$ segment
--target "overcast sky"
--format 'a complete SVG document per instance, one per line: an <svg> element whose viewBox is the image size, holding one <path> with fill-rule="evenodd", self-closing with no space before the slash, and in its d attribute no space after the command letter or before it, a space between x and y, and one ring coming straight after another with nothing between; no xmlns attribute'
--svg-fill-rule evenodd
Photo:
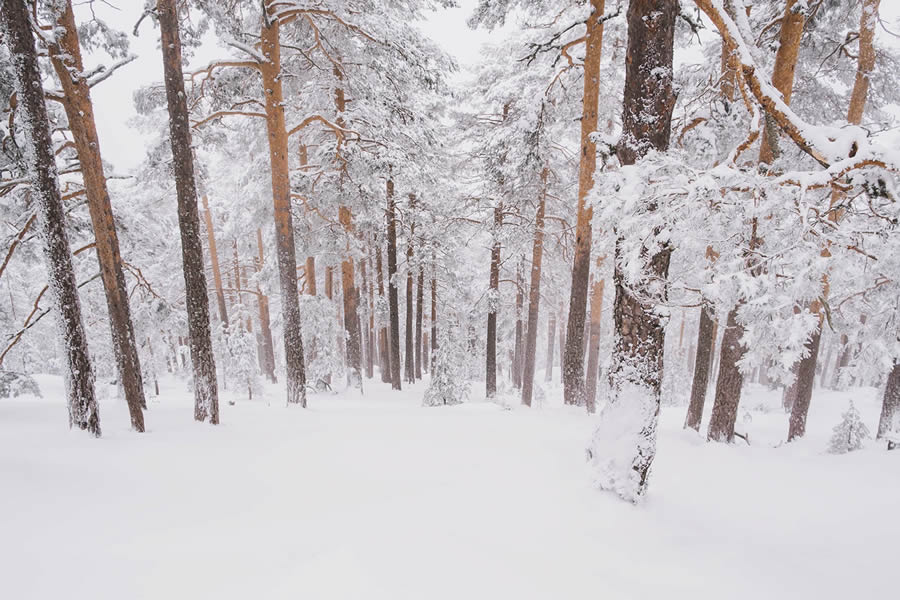
<svg viewBox="0 0 900 600"><path fill-rule="evenodd" d="M142 135L128 125L129 119L136 114L133 105L133 91L149 83L162 81L162 61L158 46L158 31L148 19L141 26L138 38L131 37L131 50L138 58L92 90L96 110L97 122L104 158L115 166L118 172L124 173L138 165L143 158L145 144ZM439 10L420 26L423 30L457 60L461 67L474 64L479 58L484 42L502 35L481 30L475 31L469 29L465 22L477 0L458 0L459 8ZM95 3L93 7L98 16L123 31L131 32L142 11L143 3L135 0L111 0L111 4ZM191 64L201 66L218 57L227 56L226 51L211 43L197 51ZM900 0L890 0L881 3L881 13L885 22L894 30L900 29L896 24L900 15ZM897 38L892 38L880 27L876 35L882 41L888 39L897 44ZM98 61L87 56L86 61L89 68ZM76 7L77 14L83 14L87 7Z"/></svg>

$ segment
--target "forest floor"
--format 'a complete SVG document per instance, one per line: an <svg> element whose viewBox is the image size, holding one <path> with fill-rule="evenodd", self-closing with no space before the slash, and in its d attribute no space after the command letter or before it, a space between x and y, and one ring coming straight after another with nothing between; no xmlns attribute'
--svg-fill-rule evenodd
<svg viewBox="0 0 900 600"><path fill-rule="evenodd" d="M182 382L165 381L161 398L151 400L147 435L129 432L125 404L108 394L101 406L102 440L67 430L60 379L40 377L44 398L0 399L0 597L14 599L299 599L579 599L832 599L893 597L897 590L896 551L900 535L900 452L890 454L873 441L862 451L838 456L825 453L831 431L851 397L873 431L879 414L876 389L840 393L816 390L805 440L784 446L788 420L779 407L780 393L752 387L745 393L740 426L752 444L714 445L681 428L685 407L665 407L662 412L658 450L647 501L636 507L592 488L584 454L594 418L548 401L533 410L482 402L437 408L421 408L422 383L392 394L381 382L368 384L366 391L311 395L309 410L284 407L281 388L270 386L261 400L223 403L221 427L192 423L191 399Z"/></svg>

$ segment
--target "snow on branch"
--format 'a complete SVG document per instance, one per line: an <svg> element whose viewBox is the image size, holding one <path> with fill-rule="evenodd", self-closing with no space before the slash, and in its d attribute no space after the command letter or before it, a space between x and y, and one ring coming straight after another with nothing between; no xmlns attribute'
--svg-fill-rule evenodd
<svg viewBox="0 0 900 600"><path fill-rule="evenodd" d="M107 67L104 65L99 66L91 73L83 75L89 87L93 87L109 78L116 70L134 61L137 57L137 55L131 54Z"/></svg>

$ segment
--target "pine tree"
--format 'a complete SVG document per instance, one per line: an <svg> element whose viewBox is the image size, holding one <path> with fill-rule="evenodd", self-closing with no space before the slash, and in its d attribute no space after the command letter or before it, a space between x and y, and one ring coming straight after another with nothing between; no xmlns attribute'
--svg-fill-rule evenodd
<svg viewBox="0 0 900 600"><path fill-rule="evenodd" d="M843 454L861 449L863 445L863 441L870 438L870 434L868 429L862 420L852 401L851 401L846 412L843 413L841 422L834 427L832 436L829 443L828 452L834 454Z"/></svg>
<svg viewBox="0 0 900 600"><path fill-rule="evenodd" d="M439 339L432 366L431 378L423 400L423 406L437 406L458 404L464 402L468 397L470 389L469 379L466 366L468 362L468 349L462 337L458 326L446 326L441 328L438 335Z"/></svg>

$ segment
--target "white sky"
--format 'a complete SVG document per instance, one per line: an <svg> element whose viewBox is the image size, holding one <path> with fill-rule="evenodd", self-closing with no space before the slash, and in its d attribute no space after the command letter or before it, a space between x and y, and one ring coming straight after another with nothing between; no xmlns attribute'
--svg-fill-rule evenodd
<svg viewBox="0 0 900 600"><path fill-rule="evenodd" d="M92 90L98 129L104 159L112 163L118 172L125 173L138 165L144 157L145 141L141 133L129 126L128 121L136 114L133 104L133 92L141 86L162 81L162 60L158 47L158 31L148 19L143 22L137 38L130 36L133 27L142 12L143 3L132 0L112 0L115 9L101 2L95 2L93 7L98 16L113 26L129 33L132 51L138 58ZM437 11L425 22L421 24L421 29L454 57L463 69L479 60L482 46L487 40L502 37L502 33L492 33L482 30L473 31L464 23L478 0L458 0L459 7ZM881 3L881 15L886 24L894 30L899 32L900 0L889 0ZM226 51L211 43L197 51L191 63L202 65L215 58L226 55ZM900 43L879 28L876 35L879 39ZM76 15L83 15L86 7L76 5ZM92 66L90 57L86 57L87 67Z"/></svg>

